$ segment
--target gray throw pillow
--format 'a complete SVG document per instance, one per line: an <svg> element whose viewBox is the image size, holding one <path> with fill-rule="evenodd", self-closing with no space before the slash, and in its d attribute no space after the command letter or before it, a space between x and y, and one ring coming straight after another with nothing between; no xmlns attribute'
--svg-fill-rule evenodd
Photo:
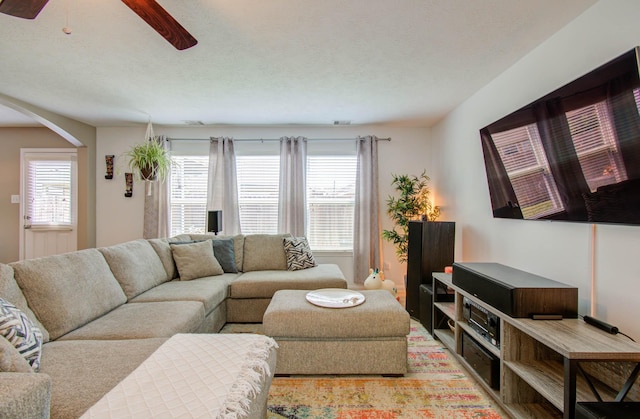
<svg viewBox="0 0 640 419"><path fill-rule="evenodd" d="M219 262L225 273L237 273L238 269L236 265L234 247L234 241L231 237L230 239L216 239L212 240L213 246L214 255L218 262Z"/></svg>
<svg viewBox="0 0 640 419"><path fill-rule="evenodd" d="M180 275L180 280L184 281L209 276L223 275L224 271L215 257L213 251L213 247L210 241L203 241L189 244L170 244L175 262Z"/></svg>

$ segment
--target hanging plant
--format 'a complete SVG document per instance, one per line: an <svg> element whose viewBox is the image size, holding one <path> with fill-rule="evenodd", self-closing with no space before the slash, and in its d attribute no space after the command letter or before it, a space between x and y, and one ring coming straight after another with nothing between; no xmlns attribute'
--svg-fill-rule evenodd
<svg viewBox="0 0 640 419"><path fill-rule="evenodd" d="M136 171L142 180L149 181L159 180L161 183L165 180L170 171L172 160L168 151L160 141L155 137L151 123L149 120L144 142L133 146L125 155L129 158L129 167L132 171Z"/></svg>
<svg viewBox="0 0 640 419"><path fill-rule="evenodd" d="M161 182L165 180L170 170L172 162L170 155L163 145L154 139L150 139L142 143L134 145L125 155L129 158L129 168L137 171L141 179L153 181L158 180Z"/></svg>
<svg viewBox="0 0 640 419"><path fill-rule="evenodd" d="M396 249L396 254L400 262L407 262L409 220L423 220L434 221L440 216L440 208L432 204L430 197L430 191L428 185L430 179L424 171L420 176L410 175L392 175L392 184L399 195L398 197L389 196L387 200L387 213L395 224L394 228L390 230L382 230L382 238L393 243Z"/></svg>

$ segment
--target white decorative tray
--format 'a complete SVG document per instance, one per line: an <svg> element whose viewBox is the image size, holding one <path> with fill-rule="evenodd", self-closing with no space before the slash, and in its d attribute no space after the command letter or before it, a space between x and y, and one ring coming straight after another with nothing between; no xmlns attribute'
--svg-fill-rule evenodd
<svg viewBox="0 0 640 419"><path fill-rule="evenodd" d="M345 289L333 288L328 288L307 292L306 297L307 301L317 306L331 308L345 308L357 306L361 304L365 301L365 296L359 292Z"/></svg>

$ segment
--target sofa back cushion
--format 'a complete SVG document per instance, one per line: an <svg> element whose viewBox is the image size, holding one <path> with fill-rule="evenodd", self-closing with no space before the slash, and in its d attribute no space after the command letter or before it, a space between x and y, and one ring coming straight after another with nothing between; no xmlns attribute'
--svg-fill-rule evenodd
<svg viewBox="0 0 640 419"><path fill-rule="evenodd" d="M102 254L96 249L86 249L75 252L16 262L9 265L14 269L14 276L33 312L48 331L51 341L103 315L126 302L126 297L123 291Z"/></svg>
<svg viewBox="0 0 640 419"><path fill-rule="evenodd" d="M29 307L25 298L14 278L14 271L12 267L4 264L0 264L0 297L10 302L27 315L32 322L37 326L38 326L43 335L43 342L49 341L49 334L33 312Z"/></svg>
<svg viewBox="0 0 640 419"><path fill-rule="evenodd" d="M166 278L164 282L172 280L178 278L178 272L173 258L172 251L167 238L159 238L155 239L150 239L148 240L151 245L154 249L158 255L163 265L166 272Z"/></svg>
<svg viewBox="0 0 640 419"><path fill-rule="evenodd" d="M167 280L167 274L160 258L150 243L147 240L141 239L112 246L100 248L98 249L103 255L115 277L118 281L128 299L131 299L145 291L154 287Z"/></svg>
<svg viewBox="0 0 640 419"><path fill-rule="evenodd" d="M246 235L244 239L244 251L243 272L247 272L263 270L287 270L287 260L283 241L284 237L290 237L290 234L254 234L252 235Z"/></svg>

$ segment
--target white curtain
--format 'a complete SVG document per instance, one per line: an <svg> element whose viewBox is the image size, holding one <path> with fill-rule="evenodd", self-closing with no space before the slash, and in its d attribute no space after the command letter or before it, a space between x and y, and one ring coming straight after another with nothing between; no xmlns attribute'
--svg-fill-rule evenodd
<svg viewBox="0 0 640 419"><path fill-rule="evenodd" d="M377 137L373 136L360 137L356 140L357 166L354 218L354 283L363 283L369 273L369 268L381 268L380 243L378 176L378 164Z"/></svg>
<svg viewBox="0 0 640 419"><path fill-rule="evenodd" d="M236 162L233 139L227 137L211 139L209 155L209 172L207 203L207 210L222 210L222 218L223 224L222 233L225 235L235 235L241 233L238 200Z"/></svg>
<svg viewBox="0 0 640 419"><path fill-rule="evenodd" d="M289 233L295 236L304 236L306 233L306 170L307 148L307 139L303 137L282 137L280 140L280 165L279 190L278 233Z"/></svg>
<svg viewBox="0 0 640 419"><path fill-rule="evenodd" d="M164 182L154 181L145 181L145 195L143 225L143 237L147 239L168 237L170 226L170 176L167 176ZM170 148L170 144L168 139L164 136L160 136L153 138L162 144L168 152Z"/></svg>

